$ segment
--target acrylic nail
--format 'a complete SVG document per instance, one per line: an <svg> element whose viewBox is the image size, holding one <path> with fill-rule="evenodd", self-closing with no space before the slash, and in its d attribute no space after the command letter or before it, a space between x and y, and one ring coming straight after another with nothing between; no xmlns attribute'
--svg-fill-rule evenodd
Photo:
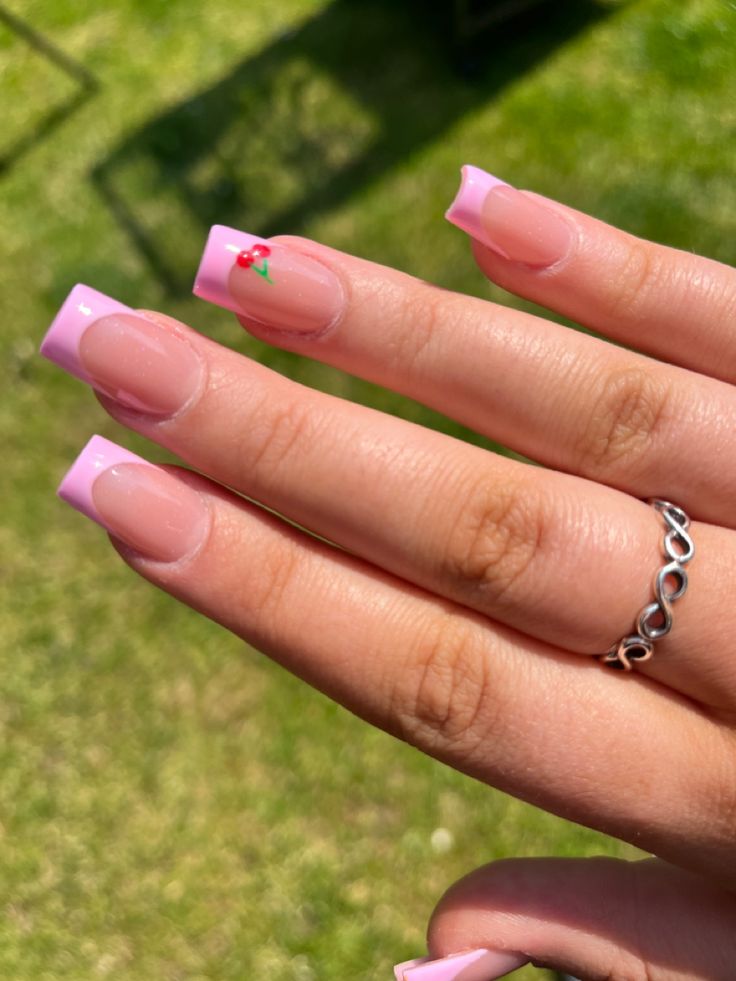
<svg viewBox="0 0 736 981"><path fill-rule="evenodd" d="M445 214L446 219L479 241L484 241L485 232L481 219L483 204L489 192L496 187L508 187L506 183L490 174L472 165L464 165L461 169L461 185L453 202Z"/></svg>
<svg viewBox="0 0 736 981"><path fill-rule="evenodd" d="M183 407L198 389L204 370L200 358L188 342L152 320L141 316L125 305L83 284L79 284L73 288L57 314L41 345L41 353L71 374L130 408L153 414L171 415Z"/></svg>
<svg viewBox="0 0 736 981"><path fill-rule="evenodd" d="M287 246L269 241L225 226L215 225L210 231L193 287L195 295L265 326L280 330L309 334L318 332L328 327L337 319L344 305L343 289L337 276L322 263Z"/></svg>
<svg viewBox="0 0 736 981"><path fill-rule="evenodd" d="M528 963L529 959L526 955L504 951L484 948L455 954L439 959L421 958L396 965L394 969L396 981L493 981L504 976Z"/></svg>
<svg viewBox="0 0 736 981"><path fill-rule="evenodd" d="M520 191L477 167L466 165L462 168L461 186L455 199L445 215L448 220L506 259L539 268L547 267L561 260L569 252L573 239L573 230L566 220L539 199Z"/></svg>
<svg viewBox="0 0 736 981"><path fill-rule="evenodd" d="M57 492L63 500L133 548L150 558L164 562L174 562L192 554L205 538L209 520L209 512L201 496L180 479L103 437L95 435L89 441L62 480Z"/></svg>

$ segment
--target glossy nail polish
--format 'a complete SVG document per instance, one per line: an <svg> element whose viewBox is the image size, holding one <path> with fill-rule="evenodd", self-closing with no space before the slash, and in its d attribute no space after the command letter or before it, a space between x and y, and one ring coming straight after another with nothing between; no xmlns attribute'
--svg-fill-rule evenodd
<svg viewBox="0 0 736 981"><path fill-rule="evenodd" d="M265 240L225 226L215 225L210 231L192 291L199 297L271 328L307 334L318 332L330 326L338 317L344 305L343 289L337 276L323 264L287 246Z"/></svg>
<svg viewBox="0 0 736 981"><path fill-rule="evenodd" d="M188 342L160 324L137 314L130 308L82 283L73 288L56 316L41 345L41 353L73 375L130 408L153 414L170 415L181 409L198 390L204 371L200 358Z"/></svg>
<svg viewBox="0 0 736 981"><path fill-rule="evenodd" d="M95 435L89 441L64 477L57 492L63 500L133 548L150 558L164 562L174 562L192 554L204 540L209 522L209 512L201 496L180 479L103 437Z"/></svg>
<svg viewBox="0 0 736 981"><path fill-rule="evenodd" d="M445 215L448 220L477 240L484 241L485 232L481 218L484 201L491 190L496 187L508 187L506 183L490 174L472 165L464 165L461 169L461 185L455 198Z"/></svg>
<svg viewBox="0 0 736 981"><path fill-rule="evenodd" d="M440 959L422 958L397 965L394 969L396 981L493 981L521 967L530 960L526 955L504 951L492 950L484 948L451 955Z"/></svg>
<svg viewBox="0 0 736 981"><path fill-rule="evenodd" d="M520 191L477 167L466 165L462 168L461 186L455 199L446 213L446 218L504 258L538 268L547 267L563 259L570 250L573 240L573 228L562 216L538 198Z"/></svg>

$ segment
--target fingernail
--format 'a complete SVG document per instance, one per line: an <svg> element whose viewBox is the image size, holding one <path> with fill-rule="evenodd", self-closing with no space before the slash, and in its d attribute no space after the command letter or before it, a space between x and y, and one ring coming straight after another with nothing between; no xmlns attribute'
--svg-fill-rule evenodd
<svg viewBox="0 0 736 981"><path fill-rule="evenodd" d="M477 167L466 165L462 168L461 186L455 199L446 213L447 219L506 259L537 267L545 267L561 260L569 252L573 236L572 229L564 219L537 199L520 191Z"/></svg>
<svg viewBox="0 0 736 981"><path fill-rule="evenodd" d="M162 326L137 314L129 307L85 285L79 284L73 288L57 314L41 345L42 354L76 377L127 406L148 413L170 415L182 408L198 389L203 373L202 362L192 347L184 340Z"/></svg>
<svg viewBox="0 0 736 981"><path fill-rule="evenodd" d="M89 441L63 479L57 492L62 499L136 550L157 561L173 562L193 553L205 538L209 517L207 507L199 494L181 480L101 436L95 435Z"/></svg>
<svg viewBox="0 0 736 981"><path fill-rule="evenodd" d="M526 955L482 948L468 952L454 954L441 959L420 958L397 965L394 969L396 981L492 981L520 968L530 960Z"/></svg>
<svg viewBox="0 0 736 981"><path fill-rule="evenodd" d="M344 306L343 288L336 275L323 264L284 245L273 243L225 226L215 225L210 231L193 287L196 296L275 329L309 333L320 331L334 322Z"/></svg>

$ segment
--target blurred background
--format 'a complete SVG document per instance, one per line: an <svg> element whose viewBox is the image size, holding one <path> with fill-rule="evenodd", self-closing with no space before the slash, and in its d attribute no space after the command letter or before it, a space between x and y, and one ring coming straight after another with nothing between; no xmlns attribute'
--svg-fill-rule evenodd
<svg viewBox="0 0 736 981"><path fill-rule="evenodd" d="M407 399L254 341L224 312L194 299L189 290L206 231L216 221L258 233L297 232L455 289L526 307L485 282L472 262L466 238L442 219L466 160L644 236L736 262L736 4L722 0L391 2L387 0L113 0L0 0L0 372L0 870L0 977L21 980L81 978L306 981L389 979L393 962L422 953L427 916L446 885L478 864L506 855L632 855L633 849L568 824L472 782L354 719L238 641L137 579L115 556L102 533L53 496L58 479L91 433L98 432L158 461L163 453L109 421L86 388L37 356L36 346L72 284L81 280L134 306L162 308L222 342L303 382L486 445L483 440ZM519 978L548 977L529 967Z"/></svg>

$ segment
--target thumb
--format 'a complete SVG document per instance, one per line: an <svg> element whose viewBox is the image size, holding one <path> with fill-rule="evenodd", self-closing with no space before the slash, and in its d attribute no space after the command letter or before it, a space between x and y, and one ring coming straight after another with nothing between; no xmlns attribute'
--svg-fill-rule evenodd
<svg viewBox="0 0 736 981"><path fill-rule="evenodd" d="M736 958L736 897L700 877L654 859L632 862L597 857L592 859L509 859L480 868L449 888L433 914L429 929L430 960L409 971L411 981L424 981L423 969L429 978L455 978L455 973L438 971L438 960L460 951L479 951L483 948L505 954L509 967L527 960L590 981L733 981ZM473 981L488 981L500 975L500 969L475 978L483 959L471 970ZM463 958L453 958L445 964L460 963ZM498 958L487 957L489 968Z"/></svg>

